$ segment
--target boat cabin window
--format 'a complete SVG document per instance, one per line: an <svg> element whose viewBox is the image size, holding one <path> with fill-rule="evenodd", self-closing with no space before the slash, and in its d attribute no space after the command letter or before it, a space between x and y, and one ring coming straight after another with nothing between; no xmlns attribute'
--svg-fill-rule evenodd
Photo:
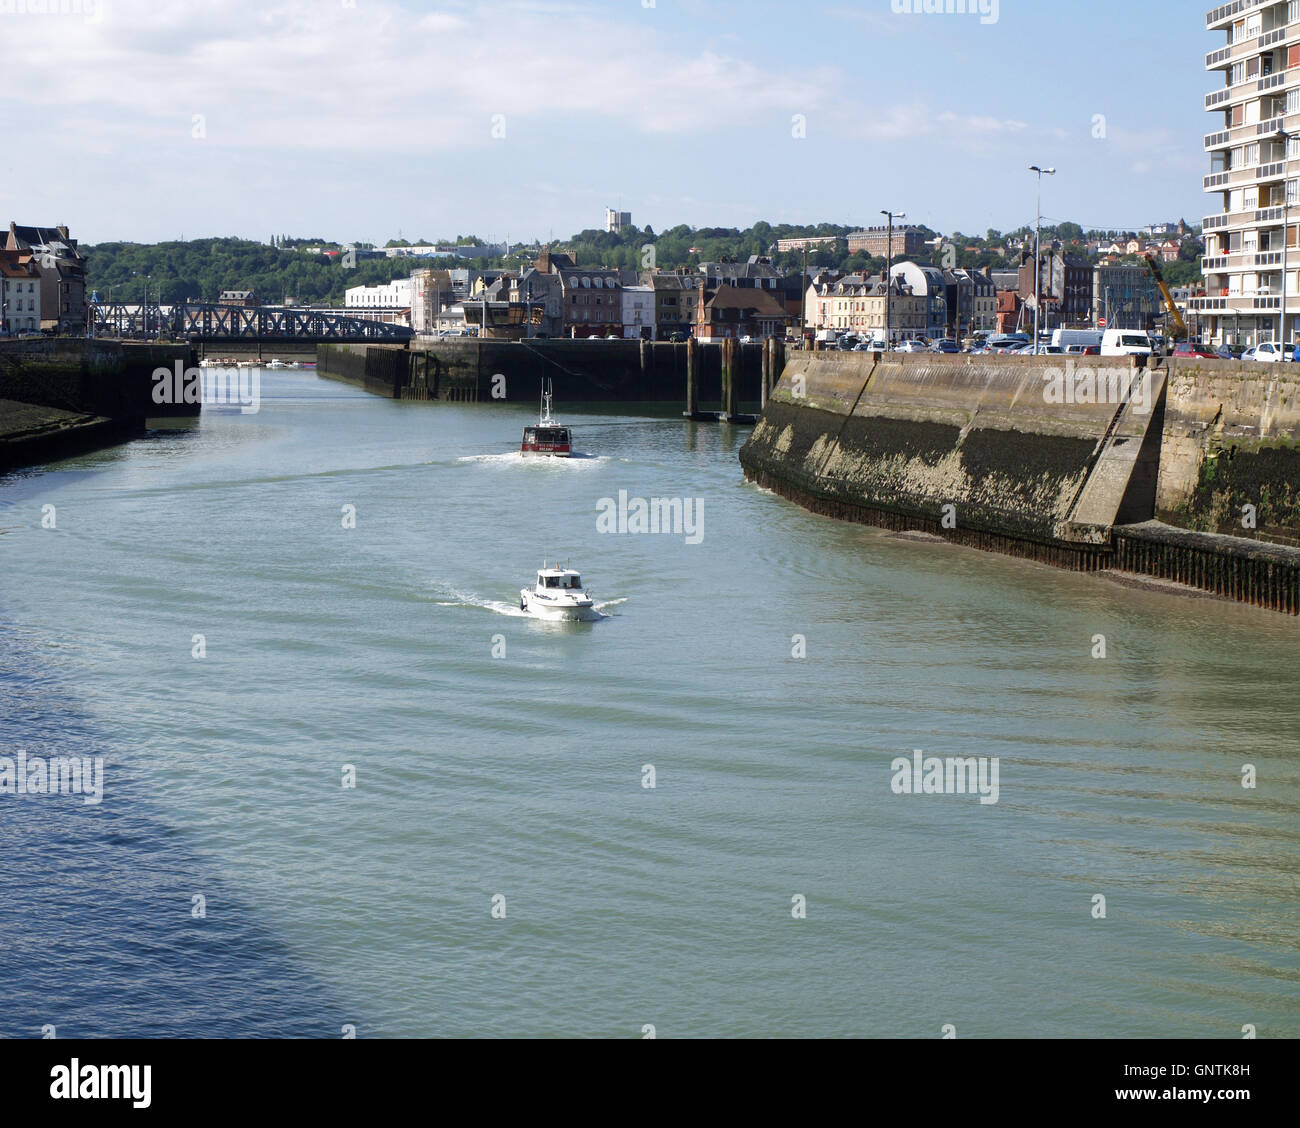
<svg viewBox="0 0 1300 1128"><path fill-rule="evenodd" d="M560 581L558 577L550 576L545 578L545 583L548 588L556 588L560 586Z"/></svg>
<svg viewBox="0 0 1300 1128"><path fill-rule="evenodd" d="M524 434L524 441L529 443L536 442L536 430L533 428L526 428Z"/></svg>
<svg viewBox="0 0 1300 1128"><path fill-rule="evenodd" d="M549 428L538 429L537 435L540 442L549 443L568 442L568 434L566 430L557 428L553 429Z"/></svg>
<svg viewBox="0 0 1300 1128"><path fill-rule="evenodd" d="M575 576L572 577L568 586L574 589L579 589L581 586L580 581L580 577Z"/></svg>

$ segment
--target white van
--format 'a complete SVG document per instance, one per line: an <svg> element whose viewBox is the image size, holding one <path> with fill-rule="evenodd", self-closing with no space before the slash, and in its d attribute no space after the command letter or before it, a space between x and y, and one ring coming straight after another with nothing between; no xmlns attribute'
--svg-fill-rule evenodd
<svg viewBox="0 0 1300 1128"><path fill-rule="evenodd" d="M1073 346L1098 347L1103 343L1103 330L1083 330L1058 328L1052 331L1051 345L1065 349L1069 349Z"/></svg>
<svg viewBox="0 0 1300 1128"><path fill-rule="evenodd" d="M1137 355L1150 356L1154 355L1154 345L1149 335L1141 331L1117 329L1106 329L1101 344L1101 356L1128 356Z"/></svg>

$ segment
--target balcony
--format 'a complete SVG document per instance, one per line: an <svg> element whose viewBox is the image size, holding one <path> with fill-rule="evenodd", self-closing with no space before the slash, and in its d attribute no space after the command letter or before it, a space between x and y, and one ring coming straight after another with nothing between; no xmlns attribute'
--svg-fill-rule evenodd
<svg viewBox="0 0 1300 1128"><path fill-rule="evenodd" d="M1190 309L1195 312L1208 313L1248 314L1280 310L1280 298L1238 294L1209 297L1191 298L1189 304Z"/></svg>
<svg viewBox="0 0 1300 1128"><path fill-rule="evenodd" d="M1300 23L1290 23L1255 36L1244 37L1206 54L1206 70L1211 71L1227 71L1234 63L1246 61L1257 55L1294 42L1300 35Z"/></svg>
<svg viewBox="0 0 1300 1128"><path fill-rule="evenodd" d="M1201 260L1202 272L1207 275L1214 273L1247 271L1261 268L1280 267L1282 260L1282 251L1259 252L1249 251L1215 256L1203 256Z"/></svg>
<svg viewBox="0 0 1300 1128"><path fill-rule="evenodd" d="M1228 147L1231 142L1231 130L1224 130L1216 133L1212 133L1204 135L1204 141L1203 146L1206 151Z"/></svg>
<svg viewBox="0 0 1300 1128"><path fill-rule="evenodd" d="M1234 45L1230 44L1213 52L1207 53L1206 58L1206 69L1213 69L1221 64L1230 60L1233 52Z"/></svg>
<svg viewBox="0 0 1300 1128"><path fill-rule="evenodd" d="M1278 0L1233 0L1233 2L1224 4L1208 11L1206 19L1207 29L1212 29L1239 15L1253 10L1267 3L1276 3Z"/></svg>
<svg viewBox="0 0 1300 1128"><path fill-rule="evenodd" d="M1225 171L1208 175L1203 178L1204 190L1208 191L1231 183L1232 175L1232 171Z"/></svg>

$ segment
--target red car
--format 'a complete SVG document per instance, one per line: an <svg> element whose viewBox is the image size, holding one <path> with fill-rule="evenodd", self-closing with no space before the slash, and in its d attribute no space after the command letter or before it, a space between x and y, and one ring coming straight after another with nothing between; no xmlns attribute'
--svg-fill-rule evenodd
<svg viewBox="0 0 1300 1128"><path fill-rule="evenodd" d="M1218 359L1218 354L1197 343L1191 342L1180 342L1175 346L1173 354L1176 357L1187 358Z"/></svg>

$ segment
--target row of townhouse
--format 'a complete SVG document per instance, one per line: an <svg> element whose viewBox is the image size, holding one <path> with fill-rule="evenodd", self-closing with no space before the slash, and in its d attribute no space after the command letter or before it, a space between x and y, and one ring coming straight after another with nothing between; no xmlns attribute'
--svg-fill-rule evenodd
<svg viewBox="0 0 1300 1128"><path fill-rule="evenodd" d="M66 226L48 228L11 224L0 253L0 268L4 281L0 289L0 334L12 334L41 331L76 334L85 333L87 310L85 296L85 259Z"/></svg>
<svg viewBox="0 0 1300 1128"><path fill-rule="evenodd" d="M653 271L578 266L570 254L546 249L524 271L475 271L466 285L456 285L453 271L424 270L412 275L409 294L410 324L418 334L462 329L492 337L535 336L663 340L692 335L702 340L785 335L800 318L804 277L776 270L769 259L756 256L744 262L721 261L702 264L697 270ZM364 306L372 295L376 307L397 300L373 287L349 291L347 304Z"/></svg>
<svg viewBox="0 0 1300 1128"><path fill-rule="evenodd" d="M811 280L806 295L806 328L811 331L834 330L898 341L923 337L963 337L974 332L991 332L997 327L998 305L997 287L990 273L970 270L946 270L905 260L892 266L887 284L884 274L866 275L822 271Z"/></svg>
<svg viewBox="0 0 1300 1128"><path fill-rule="evenodd" d="M1088 244L1086 249L1094 255L1119 257L1138 255L1149 255L1165 262L1177 262L1180 258L1183 245L1183 239L1148 240L1135 238L1126 240L1104 240Z"/></svg>

